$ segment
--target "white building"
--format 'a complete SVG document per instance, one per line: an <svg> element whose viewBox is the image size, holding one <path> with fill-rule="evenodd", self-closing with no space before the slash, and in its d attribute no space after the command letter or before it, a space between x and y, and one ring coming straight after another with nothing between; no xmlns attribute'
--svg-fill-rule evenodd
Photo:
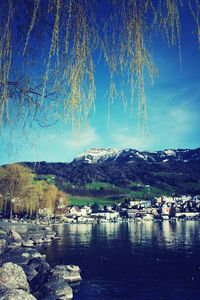
<svg viewBox="0 0 200 300"><path fill-rule="evenodd" d="M91 213L91 216L95 218L100 218L108 220L112 220L118 218L119 216L119 212L113 211L99 211L95 213Z"/></svg>

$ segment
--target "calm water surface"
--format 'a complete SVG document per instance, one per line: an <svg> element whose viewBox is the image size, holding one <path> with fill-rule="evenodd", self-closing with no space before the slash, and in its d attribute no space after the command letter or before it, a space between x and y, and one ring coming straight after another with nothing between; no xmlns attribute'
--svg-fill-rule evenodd
<svg viewBox="0 0 200 300"><path fill-rule="evenodd" d="M47 260L53 265L62 263L67 264L78 264L82 270L82 274L83 280L79 292L74 296L74 300L175 300L200 300L200 221L193 221L155 222L147 221L145 222L118 223L104 224L86 224L60 225L54 227L62 239L53 241L43 252L47 255Z"/></svg>

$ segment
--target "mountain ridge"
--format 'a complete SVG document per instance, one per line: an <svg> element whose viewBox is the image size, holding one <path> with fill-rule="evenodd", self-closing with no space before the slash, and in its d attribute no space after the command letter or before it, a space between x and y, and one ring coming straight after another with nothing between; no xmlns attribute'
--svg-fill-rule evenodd
<svg viewBox="0 0 200 300"><path fill-rule="evenodd" d="M144 151L139 151L135 149L124 149L120 150L109 148L93 148L76 157L71 163L47 163L43 161L39 163L25 162L22 164L31 168L37 175L41 179L51 175L56 184L66 192L71 194L84 195L101 195L110 192L110 185L116 187L115 191L122 190L134 190L138 189L138 184L145 187L147 185L169 194L175 193L180 194L200 194L200 148L192 149L166 149L162 151L156 151L152 152ZM107 188L104 187L107 183ZM98 186L99 190L95 187ZM90 186L88 189L88 183Z"/></svg>
<svg viewBox="0 0 200 300"><path fill-rule="evenodd" d="M192 149L167 149L156 151L142 151L135 149L130 148L124 149L118 150L120 149L110 148L91 148L90 150L86 151L78 156L74 158L73 162L83 161L89 163L95 163L102 162L108 159L116 159L120 157L121 156L126 156L133 157L148 161L160 161L165 162L170 159L187 161L189 159L187 158L194 159L200 159L200 148Z"/></svg>

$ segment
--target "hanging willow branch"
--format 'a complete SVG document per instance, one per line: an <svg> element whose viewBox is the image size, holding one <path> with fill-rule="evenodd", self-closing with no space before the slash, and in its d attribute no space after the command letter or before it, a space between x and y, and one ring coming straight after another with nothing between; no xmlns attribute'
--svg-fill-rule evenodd
<svg viewBox="0 0 200 300"><path fill-rule="evenodd" d="M151 37L154 32L159 32L170 46L178 45L181 60L181 9L187 10L191 13L197 28L198 41L200 46L200 28L199 21L200 5L199 0L155 0L97 0L1 0L0 5L0 120L1 124L18 117L39 120L40 116L46 114L51 120L61 113L67 120L71 119L73 126L77 128L89 120L91 111L94 107L96 93L95 82L95 67L97 63L97 54L101 53L101 58L107 65L110 80L109 85L109 104L117 98L121 98L126 109L130 103L131 110L136 97L138 103L138 120L145 127L147 116L145 85L147 74L153 82L158 70L153 62L151 51ZM130 88L130 100L128 101L123 90L128 84Z"/></svg>

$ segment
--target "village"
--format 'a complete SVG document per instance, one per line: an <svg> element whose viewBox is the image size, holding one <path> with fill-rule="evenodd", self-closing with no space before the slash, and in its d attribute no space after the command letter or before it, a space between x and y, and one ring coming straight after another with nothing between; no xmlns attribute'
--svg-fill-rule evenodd
<svg viewBox="0 0 200 300"><path fill-rule="evenodd" d="M57 216L57 222L74 223L100 223L113 222L128 221L155 220L153 221L169 220L180 219L178 220L195 219L200 219L200 195L193 196L187 195L183 195L178 197L173 197L165 196L154 198L150 201L151 200L136 200L129 198L112 206L110 205L102 207L95 203L91 206L87 205L83 206L68 206L66 214Z"/></svg>

